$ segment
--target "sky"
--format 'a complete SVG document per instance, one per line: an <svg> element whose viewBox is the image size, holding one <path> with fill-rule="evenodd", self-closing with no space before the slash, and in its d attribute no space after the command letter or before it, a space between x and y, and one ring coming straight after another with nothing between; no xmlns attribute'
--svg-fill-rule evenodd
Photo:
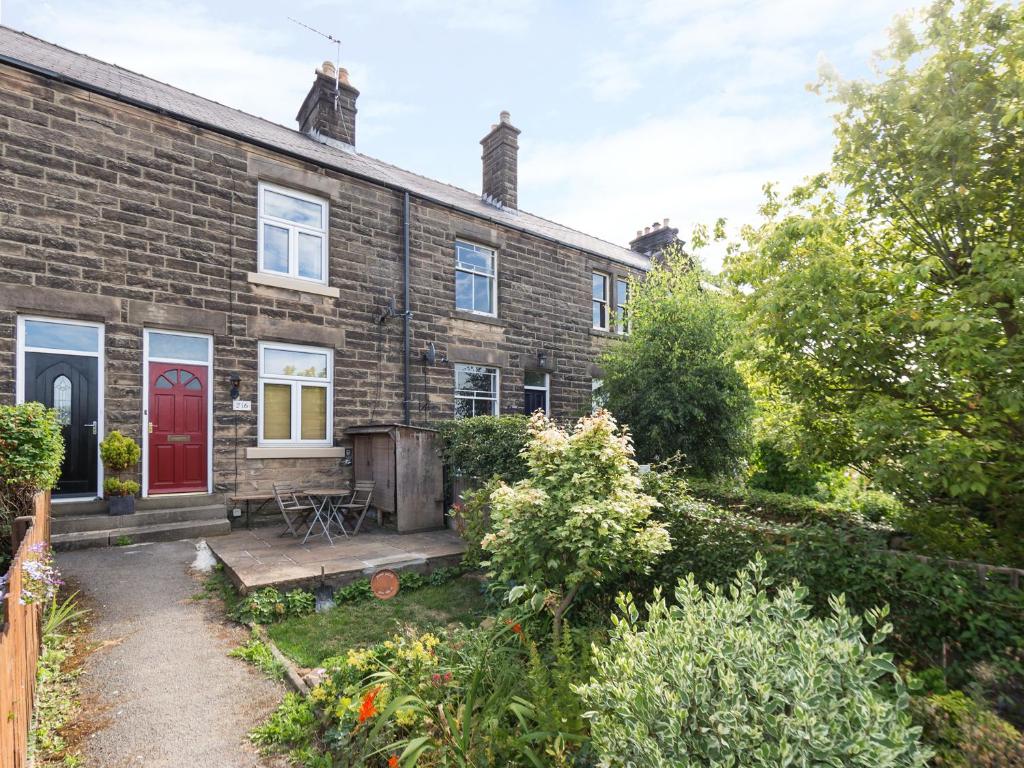
<svg viewBox="0 0 1024 768"><path fill-rule="evenodd" d="M744 223L755 223L764 183L773 181L784 190L827 167L832 147L832 105L806 88L825 64L847 78L873 77L872 55L885 46L892 18L913 8L913 0L527 0L503 4L485 0L218 0L1 0L0 23L291 127L319 62L337 57L335 45L289 20L293 18L341 39L341 64L358 90L357 151L473 191L480 191L480 140L505 109L520 130L519 207L624 246L643 227L668 217L686 240L694 225L725 217L733 234ZM720 248L703 256L712 271L721 268Z"/></svg>

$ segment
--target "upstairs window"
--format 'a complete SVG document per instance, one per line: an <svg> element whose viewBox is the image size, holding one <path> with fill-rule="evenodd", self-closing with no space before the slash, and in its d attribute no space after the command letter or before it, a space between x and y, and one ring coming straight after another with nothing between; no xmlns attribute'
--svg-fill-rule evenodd
<svg viewBox="0 0 1024 768"><path fill-rule="evenodd" d="M592 287L593 329L609 331L609 315L608 311L609 301L609 276L595 271L592 276Z"/></svg>
<svg viewBox="0 0 1024 768"><path fill-rule="evenodd" d="M328 201L303 193L268 184L259 184L259 228L258 232L259 272L324 284L327 284L327 251Z"/></svg>
<svg viewBox="0 0 1024 768"><path fill-rule="evenodd" d="M260 445L289 445L327 446L332 444L332 407L333 353L331 349L261 342L259 346L260 369L259 374L260 399L259 440Z"/></svg>
<svg viewBox="0 0 1024 768"><path fill-rule="evenodd" d="M628 334L630 329L627 311L627 305L629 298L629 283L627 279L621 278L616 278L616 329L619 334Z"/></svg>
<svg viewBox="0 0 1024 768"><path fill-rule="evenodd" d="M455 417L461 418L485 415L492 416L498 415L498 391L499 373L497 368L472 365L456 364L454 368L455 372Z"/></svg>
<svg viewBox="0 0 1024 768"><path fill-rule="evenodd" d="M497 312L496 273L496 252L492 249L461 241L456 241L456 309L483 315L496 316Z"/></svg>

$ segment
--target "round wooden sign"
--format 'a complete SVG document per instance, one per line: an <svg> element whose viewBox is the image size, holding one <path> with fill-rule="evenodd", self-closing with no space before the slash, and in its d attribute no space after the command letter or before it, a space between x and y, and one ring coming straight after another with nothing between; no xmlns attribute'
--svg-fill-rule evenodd
<svg viewBox="0 0 1024 768"><path fill-rule="evenodd" d="M386 600L395 596L399 590L400 584L398 575L392 570L388 569L382 569L373 574L370 580L371 590L376 597L382 600Z"/></svg>

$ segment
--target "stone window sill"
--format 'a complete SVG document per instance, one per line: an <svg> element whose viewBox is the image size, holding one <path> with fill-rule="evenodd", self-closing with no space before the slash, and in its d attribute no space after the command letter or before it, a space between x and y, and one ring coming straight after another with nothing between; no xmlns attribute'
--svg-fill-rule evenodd
<svg viewBox="0 0 1024 768"><path fill-rule="evenodd" d="M342 447L332 447L328 446L318 447L284 446L277 446L273 447L246 447L246 459L260 459L343 458L345 449Z"/></svg>
<svg viewBox="0 0 1024 768"><path fill-rule="evenodd" d="M592 327L589 332L593 336L605 338L622 338L622 335L610 330L605 330L594 328Z"/></svg>
<svg viewBox="0 0 1024 768"><path fill-rule="evenodd" d="M492 316L473 313L460 310L454 310L449 313L451 318L470 322L474 322L493 326L504 327L504 322L500 318Z"/></svg>
<svg viewBox="0 0 1024 768"><path fill-rule="evenodd" d="M249 283L326 296L336 298L340 296L340 289L338 288L297 279L254 272L249 272L246 277Z"/></svg>

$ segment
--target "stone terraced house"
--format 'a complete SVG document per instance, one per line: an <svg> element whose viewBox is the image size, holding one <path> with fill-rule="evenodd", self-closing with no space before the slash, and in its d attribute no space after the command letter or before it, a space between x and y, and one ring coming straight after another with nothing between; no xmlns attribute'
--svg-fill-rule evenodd
<svg viewBox="0 0 1024 768"><path fill-rule="evenodd" d="M630 278L644 274L653 256L678 233L666 224L647 228L627 249L519 210L517 195L517 135L505 111L482 140L482 191L468 192L369 157L356 151L357 90L328 62L318 69L294 130L0 26L0 403L37 400L59 409L69 450L55 498L82 512L94 509L104 480L96 444L114 428L141 442L142 505L210 509L208 533L225 526L225 495L268 489L273 481L332 482L351 473L351 427L381 422L426 426L443 417L544 410L568 418L589 410L601 346L628 328L621 308Z"/></svg>

